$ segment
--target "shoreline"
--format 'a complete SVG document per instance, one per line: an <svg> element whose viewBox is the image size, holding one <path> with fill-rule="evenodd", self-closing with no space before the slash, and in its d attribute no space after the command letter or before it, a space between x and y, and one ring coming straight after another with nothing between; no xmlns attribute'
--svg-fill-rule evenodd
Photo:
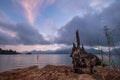
<svg viewBox="0 0 120 80"><path fill-rule="evenodd" d="M38 66L33 66L25 68L14 69L9 71L1 72L0 73L0 80L75 80L73 79L80 80L104 80L102 79L107 80L119 80L120 78L120 71L115 70L107 68L108 67L96 67L95 70L94 74L90 74L89 71L89 69L87 68L83 69L83 73L81 74L79 74L73 73L72 68L71 66L67 66L63 65L60 66L48 65L42 68L38 68Z"/></svg>

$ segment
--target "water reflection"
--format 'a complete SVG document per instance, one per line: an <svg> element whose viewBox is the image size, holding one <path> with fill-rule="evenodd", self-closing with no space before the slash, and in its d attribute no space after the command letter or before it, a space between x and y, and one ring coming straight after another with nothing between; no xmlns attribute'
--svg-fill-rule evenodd
<svg viewBox="0 0 120 80"><path fill-rule="evenodd" d="M41 54L37 55L37 54L35 55L0 55L0 72L4 71L8 71L8 70L20 68L27 67L35 65L38 65L40 68L45 66L46 65L50 65L48 64L53 65L69 65L73 64L71 63L72 61L68 54ZM113 55L112 58L114 61L115 65L119 65L120 67L120 63L118 57L117 59L115 55ZM104 55L104 60L107 64L108 62L108 57ZM101 57L99 54L98 57Z"/></svg>
<svg viewBox="0 0 120 80"><path fill-rule="evenodd" d="M120 60L119 56L115 55L111 55L111 62L112 60L111 64L114 68L115 65L116 67L120 67ZM109 60L108 55L103 55L103 59L106 64L110 63L109 62ZM101 60L101 55L97 55L98 56Z"/></svg>
<svg viewBox="0 0 120 80"><path fill-rule="evenodd" d="M21 68L35 65L38 65L40 68L45 66L46 65L50 65L48 64L53 65L71 65L71 57L70 59L69 55L65 54L42 54L38 55L0 55L0 72L3 71L5 71L13 69Z"/></svg>

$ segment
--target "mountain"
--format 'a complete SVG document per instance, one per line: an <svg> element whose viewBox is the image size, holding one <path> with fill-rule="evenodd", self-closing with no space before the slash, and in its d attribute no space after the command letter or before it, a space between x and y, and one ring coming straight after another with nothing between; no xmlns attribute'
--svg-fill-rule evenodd
<svg viewBox="0 0 120 80"><path fill-rule="evenodd" d="M39 51L35 50L29 51L25 51L21 53L17 52L12 50L2 50L0 47L0 54L22 54L22 53L25 54L71 54L71 50L73 50L71 48L67 48L54 50L40 51L42 50ZM95 54L99 54L100 52L100 51L93 48L89 48L91 49L87 49L85 50L89 53ZM115 50L110 51L113 53L115 53ZM120 47L119 50L120 52ZM104 53L103 50L102 52Z"/></svg>
<svg viewBox="0 0 120 80"><path fill-rule="evenodd" d="M120 48L115 48L117 49L112 49L111 52L113 54L119 55L118 54L120 55Z"/></svg>
<svg viewBox="0 0 120 80"><path fill-rule="evenodd" d="M67 49L63 49L53 50L41 51L34 50L29 52L26 53L39 54L70 54L71 53L71 49L69 48L65 48Z"/></svg>
<svg viewBox="0 0 120 80"><path fill-rule="evenodd" d="M73 49L70 48L64 48L66 49L62 49L52 50L42 51L40 50L41 51L34 50L29 52L27 50L26 53L37 54L71 54L71 50ZM100 52L100 51L93 48L89 48L91 49L87 49L85 50L89 53L95 54L99 54ZM102 53L104 53L103 50Z"/></svg>
<svg viewBox="0 0 120 80"><path fill-rule="evenodd" d="M91 49L87 49L85 50L89 53L95 54L106 53L103 51L97 50L93 48L89 48Z"/></svg>

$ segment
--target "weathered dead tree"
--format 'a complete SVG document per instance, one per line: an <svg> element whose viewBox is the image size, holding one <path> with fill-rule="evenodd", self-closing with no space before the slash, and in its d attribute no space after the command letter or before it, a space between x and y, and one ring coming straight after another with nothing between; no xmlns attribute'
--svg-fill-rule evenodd
<svg viewBox="0 0 120 80"><path fill-rule="evenodd" d="M111 52L111 48L112 44L111 43L111 39L110 35L109 28L106 27L108 26L104 26L104 29L107 40L108 50L108 57L109 61L108 59L109 63L109 66L113 66L111 65L112 63Z"/></svg>
<svg viewBox="0 0 120 80"><path fill-rule="evenodd" d="M101 64L101 63L100 59L96 56L90 53L87 53L84 48L83 43L81 48L80 46L80 40L78 31L76 31L76 37L77 47L75 43L73 43L72 51L70 56L72 57L73 69L74 72L77 73L82 73L82 68L87 68L87 66L90 70L90 73L93 73L93 67Z"/></svg>

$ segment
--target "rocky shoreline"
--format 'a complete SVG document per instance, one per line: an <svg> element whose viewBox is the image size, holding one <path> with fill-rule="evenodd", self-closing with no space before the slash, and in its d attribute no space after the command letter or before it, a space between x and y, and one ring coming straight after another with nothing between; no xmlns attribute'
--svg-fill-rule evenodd
<svg viewBox="0 0 120 80"><path fill-rule="evenodd" d="M36 66L34 66L26 68L15 69L13 70L0 73L0 80L120 80L120 71L107 68L108 67L102 68L104 67L97 67L93 70L95 71L94 74L90 74L88 69L86 68L83 69L83 73L81 74L77 74L72 71L72 67L70 66L58 66L48 65L40 69Z"/></svg>

